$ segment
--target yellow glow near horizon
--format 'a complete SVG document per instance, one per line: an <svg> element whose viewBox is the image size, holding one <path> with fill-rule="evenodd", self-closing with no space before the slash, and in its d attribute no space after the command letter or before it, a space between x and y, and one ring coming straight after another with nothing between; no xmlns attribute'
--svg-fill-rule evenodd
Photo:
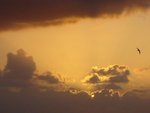
<svg viewBox="0 0 150 113"><path fill-rule="evenodd" d="M150 13L143 14L139 13L140 14L135 14L130 16L115 18L111 18L85 19L73 24L68 24L57 26L52 26L43 28L25 29L17 31L9 31L0 33L0 49L1 59L5 59L0 61L1 67L5 65L6 61L6 54L9 52L15 52L17 49L22 48L30 55L33 57L37 65L38 70L40 71L50 70L55 73L59 73L66 76L76 77L77 78L82 77L90 71L92 67L97 65L102 66L106 66L112 64L120 64L127 65L131 67L140 67L149 66L149 59L150 55L149 51L150 47L149 45L150 39L150 35L149 31L150 27ZM136 52L136 47L142 48L143 55L139 56Z"/></svg>

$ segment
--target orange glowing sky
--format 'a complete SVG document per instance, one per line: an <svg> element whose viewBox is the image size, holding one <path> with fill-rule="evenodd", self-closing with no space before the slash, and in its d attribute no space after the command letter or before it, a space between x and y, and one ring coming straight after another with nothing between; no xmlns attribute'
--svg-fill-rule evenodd
<svg viewBox="0 0 150 113"><path fill-rule="evenodd" d="M146 105L150 104L150 61L149 63L150 54L150 0L0 0L0 101L0 113L68 113L150 113L150 108Z"/></svg>
<svg viewBox="0 0 150 113"><path fill-rule="evenodd" d="M126 65L132 68L143 67L150 67L149 61L150 53L149 54L150 44L149 46L150 39L150 35L149 31L150 27L150 12L139 12L132 14L128 15L122 15L118 17L108 18L86 19L82 19L76 23L71 23L53 26L45 27L30 28L21 30L0 32L0 51L1 57L0 64L2 68L6 62L6 54L11 51L14 52L19 48L23 48L28 54L33 56L38 68L38 71L52 70L53 72L68 76L75 78L79 78L82 77L89 72L90 68L94 66L106 66L112 64L121 64ZM139 56L136 51L136 46L142 49L143 54Z"/></svg>

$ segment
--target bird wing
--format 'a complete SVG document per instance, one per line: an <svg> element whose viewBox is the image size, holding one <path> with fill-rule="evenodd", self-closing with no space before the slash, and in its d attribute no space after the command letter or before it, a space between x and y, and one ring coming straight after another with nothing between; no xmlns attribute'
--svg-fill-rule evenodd
<svg viewBox="0 0 150 113"><path fill-rule="evenodd" d="M140 55L141 53L141 51L138 47L137 50L139 53Z"/></svg>

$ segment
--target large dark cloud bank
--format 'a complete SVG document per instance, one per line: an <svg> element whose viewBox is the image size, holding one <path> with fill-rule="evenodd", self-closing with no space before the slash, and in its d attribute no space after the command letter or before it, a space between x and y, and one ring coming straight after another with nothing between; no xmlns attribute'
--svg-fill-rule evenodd
<svg viewBox="0 0 150 113"><path fill-rule="evenodd" d="M40 26L55 25L60 24L66 22L73 22L75 21L71 18L94 18L106 16L110 17L118 15L120 15L125 12L133 12L139 10L144 10L149 9L150 4L150 0L0 0L0 30L9 30L18 29L31 26ZM70 20L65 21L66 18Z"/></svg>

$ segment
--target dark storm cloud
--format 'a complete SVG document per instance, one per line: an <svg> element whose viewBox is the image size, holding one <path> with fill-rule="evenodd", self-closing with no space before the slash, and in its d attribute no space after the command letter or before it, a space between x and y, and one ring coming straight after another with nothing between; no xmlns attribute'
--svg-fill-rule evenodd
<svg viewBox="0 0 150 113"><path fill-rule="evenodd" d="M85 18L87 17L94 18L106 15L109 16L122 14L125 11L130 11L138 9L148 9L150 5L150 0L1 0L0 3L0 30L15 29L13 28L18 29L22 27L33 26L46 26L49 24L59 24L63 23L65 18L70 18L74 17L81 18Z"/></svg>

